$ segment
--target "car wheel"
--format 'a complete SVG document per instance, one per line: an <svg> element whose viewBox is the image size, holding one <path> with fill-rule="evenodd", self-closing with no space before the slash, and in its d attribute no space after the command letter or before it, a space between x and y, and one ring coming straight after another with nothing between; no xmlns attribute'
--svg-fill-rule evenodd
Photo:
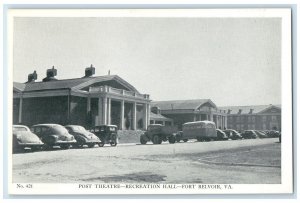
<svg viewBox="0 0 300 203"><path fill-rule="evenodd" d="M98 144L99 147L103 147L104 146L104 142L103 144L102 142Z"/></svg>
<svg viewBox="0 0 300 203"><path fill-rule="evenodd" d="M96 145L93 143L89 143L88 146L90 148L92 148Z"/></svg>
<svg viewBox="0 0 300 203"><path fill-rule="evenodd" d="M114 141L109 144L114 147L117 146L117 141Z"/></svg>
<svg viewBox="0 0 300 203"><path fill-rule="evenodd" d="M70 148L70 144L64 144L60 146L62 150L63 149L69 149Z"/></svg>
<svg viewBox="0 0 300 203"><path fill-rule="evenodd" d="M141 135L140 138L140 143L144 145L145 143L146 145L147 141L144 136L146 135Z"/></svg>
<svg viewBox="0 0 300 203"><path fill-rule="evenodd" d="M31 151L39 151L43 148L40 146L33 146L32 148L31 146Z"/></svg>
<svg viewBox="0 0 300 203"><path fill-rule="evenodd" d="M175 137L176 136L171 135L173 136L170 136L168 140L170 144L174 144L176 140Z"/></svg>
<svg viewBox="0 0 300 203"><path fill-rule="evenodd" d="M161 144L162 142L162 140L160 136L158 135L154 135L153 138L152 142L154 143L152 144Z"/></svg>
<svg viewBox="0 0 300 203"><path fill-rule="evenodd" d="M184 142L187 142L189 140L187 139L183 139Z"/></svg>

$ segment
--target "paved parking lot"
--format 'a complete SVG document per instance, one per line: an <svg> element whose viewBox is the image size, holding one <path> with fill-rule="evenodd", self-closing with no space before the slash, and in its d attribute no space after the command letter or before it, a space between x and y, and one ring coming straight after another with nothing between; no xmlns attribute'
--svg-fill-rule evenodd
<svg viewBox="0 0 300 203"><path fill-rule="evenodd" d="M87 182L104 183L121 182L132 183L136 182L143 183L212 183L247 184L254 183L258 184L269 183L281 183L281 146L278 142L278 138L270 138L268 139L240 140L205 142L194 142L170 144L166 143L159 145L122 144L115 147L106 146L102 148L98 147L92 148L63 150L55 149L50 151L30 152L17 154L13 154L13 183L25 182L36 183L70 183Z"/></svg>

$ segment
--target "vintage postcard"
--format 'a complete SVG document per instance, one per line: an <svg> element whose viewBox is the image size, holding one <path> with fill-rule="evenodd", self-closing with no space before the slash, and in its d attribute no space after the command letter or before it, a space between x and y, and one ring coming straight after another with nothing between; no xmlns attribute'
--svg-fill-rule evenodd
<svg viewBox="0 0 300 203"><path fill-rule="evenodd" d="M7 49L9 77L7 81L9 93L8 138L8 186L10 195L71 194L284 194L293 193L293 153L291 75L291 9L7 9Z"/></svg>

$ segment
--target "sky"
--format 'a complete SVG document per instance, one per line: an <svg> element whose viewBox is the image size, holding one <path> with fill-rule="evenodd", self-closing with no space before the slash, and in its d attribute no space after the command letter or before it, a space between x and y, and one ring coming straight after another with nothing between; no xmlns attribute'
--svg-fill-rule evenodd
<svg viewBox="0 0 300 203"><path fill-rule="evenodd" d="M54 66L57 70L57 79L63 79L78 78L84 76L84 69L92 64L96 69L96 76L107 75L109 70L111 74L119 76L137 88L140 93L149 94L151 99L156 101L169 100L204 99L210 99L218 106L249 105L281 104L281 20L277 18L151 18L120 18L116 17L72 18L66 18L16 17L14 21L13 52L13 81L18 82L26 82L28 74L36 70L40 82L46 75L46 70Z"/></svg>

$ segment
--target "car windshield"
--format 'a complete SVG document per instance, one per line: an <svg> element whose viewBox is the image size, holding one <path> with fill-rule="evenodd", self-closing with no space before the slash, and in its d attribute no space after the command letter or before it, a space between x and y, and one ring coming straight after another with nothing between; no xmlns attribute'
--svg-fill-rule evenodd
<svg viewBox="0 0 300 203"><path fill-rule="evenodd" d="M109 127L110 131L115 131L116 130L115 127L110 127L110 129Z"/></svg>
<svg viewBox="0 0 300 203"><path fill-rule="evenodd" d="M56 125L52 127L54 133L59 134L65 134L69 132L66 130L67 129L62 126Z"/></svg>
<svg viewBox="0 0 300 203"><path fill-rule="evenodd" d="M29 130L25 127L13 127L13 131L19 131L17 132L23 131L27 131Z"/></svg>

